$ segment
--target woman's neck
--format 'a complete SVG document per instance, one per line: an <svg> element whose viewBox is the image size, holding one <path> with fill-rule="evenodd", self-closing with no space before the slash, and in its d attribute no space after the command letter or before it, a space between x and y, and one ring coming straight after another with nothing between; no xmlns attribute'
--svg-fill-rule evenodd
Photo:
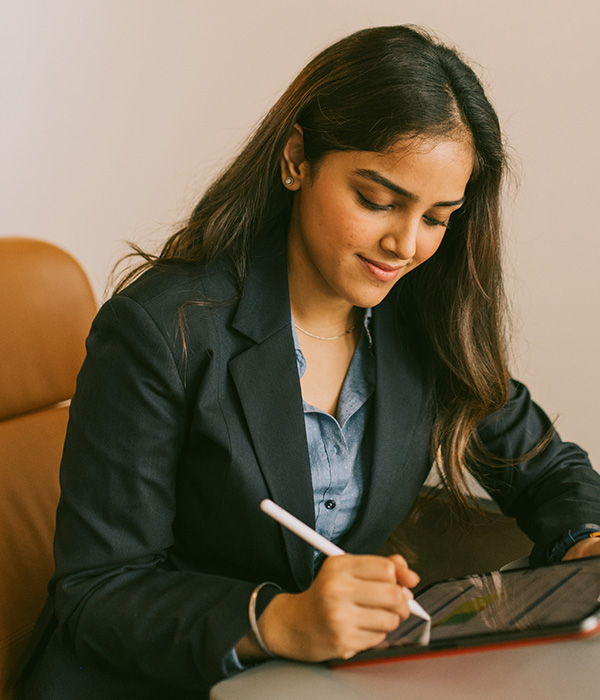
<svg viewBox="0 0 600 700"><path fill-rule="evenodd" d="M288 278L290 303L291 311L295 324L315 334L330 337L344 333L355 323L357 318L356 309L351 303L336 295L328 288L320 289L297 273L293 274L289 269Z"/></svg>
<svg viewBox="0 0 600 700"><path fill-rule="evenodd" d="M350 304L345 302L327 303L326 299L316 299L301 295L299 299L290 288L290 305L294 323L303 330L313 334L325 337L334 337L348 332L356 325L358 316L357 309Z"/></svg>

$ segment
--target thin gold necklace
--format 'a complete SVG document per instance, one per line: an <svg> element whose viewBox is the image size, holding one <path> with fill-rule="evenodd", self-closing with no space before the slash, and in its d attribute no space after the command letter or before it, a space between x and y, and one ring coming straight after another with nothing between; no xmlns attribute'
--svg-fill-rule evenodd
<svg viewBox="0 0 600 700"><path fill-rule="evenodd" d="M350 333L356 328L357 323L355 321L344 333L331 337L325 337L313 334L294 324L295 328L310 337L321 340L330 341L335 340L341 338Z"/></svg>

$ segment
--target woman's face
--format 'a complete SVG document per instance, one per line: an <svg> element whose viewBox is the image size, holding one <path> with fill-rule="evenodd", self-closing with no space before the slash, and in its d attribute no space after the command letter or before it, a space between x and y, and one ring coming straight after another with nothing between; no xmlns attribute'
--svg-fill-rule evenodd
<svg viewBox="0 0 600 700"><path fill-rule="evenodd" d="M289 167L295 182L291 189L296 189L288 242L288 266L291 291L324 303L329 300L361 307L374 306L383 300L397 281L433 255L442 241L450 215L461 206L473 163L473 150L467 141L423 139L400 142L392 149L383 153L360 151L332 152L321 161L314 176L308 163L297 156L301 149L301 134L296 133L296 148L286 149ZM294 155L299 163L290 162Z"/></svg>

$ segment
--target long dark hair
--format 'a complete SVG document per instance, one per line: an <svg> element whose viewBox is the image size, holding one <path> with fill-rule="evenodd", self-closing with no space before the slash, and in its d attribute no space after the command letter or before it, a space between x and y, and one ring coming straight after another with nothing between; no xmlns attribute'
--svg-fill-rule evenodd
<svg viewBox="0 0 600 700"><path fill-rule="evenodd" d="M158 257L144 256L146 261L122 279L119 290L146 268L168 260L207 262L226 256L233 261L242 288L249 251L257 234L271 226L287 231L293 195L281 183L280 158L295 123L303 128L306 159L315 167L329 152L343 150L384 151L400 138L425 137L465 138L473 145L474 169L466 190L466 204L451 217L449 229L435 256L399 282L413 328L427 337L437 365L435 391L435 419L431 443L432 460L439 466L445 485L459 505L465 505L466 470L476 462L492 463L493 459L476 440L476 426L483 417L502 407L507 399L509 377L505 357L503 330L504 299L501 272L500 229L500 196L506 156L497 117L476 74L454 50L436 41L422 29L406 26L391 26L361 30L328 47L307 65L272 108L236 158L209 187L184 226L167 241Z"/></svg>

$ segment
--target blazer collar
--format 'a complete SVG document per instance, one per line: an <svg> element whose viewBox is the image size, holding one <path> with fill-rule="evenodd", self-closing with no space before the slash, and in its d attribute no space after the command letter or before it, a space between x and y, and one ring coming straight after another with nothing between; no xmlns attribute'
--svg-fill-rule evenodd
<svg viewBox="0 0 600 700"><path fill-rule="evenodd" d="M397 290L395 289L374 309L372 327L377 373L373 419L373 455L368 485L361 510L354 525L344 539L342 546L352 552L370 552L382 545L408 512L426 475L414 462L412 453L414 437L423 430L422 422L427 420L425 414L426 397L423 368L409 329L399 322L397 310Z"/></svg>
<svg viewBox="0 0 600 700"><path fill-rule="evenodd" d="M244 288L232 321L232 327L245 335L256 343L261 343L275 333L290 327L290 307L288 286L285 235L282 231L261 238L254 247L249 258Z"/></svg>
<svg viewBox="0 0 600 700"><path fill-rule="evenodd" d="M285 246L263 242L257 246L250 259L244 289L232 321L232 327L253 341L252 345L229 361L229 368L241 402L242 408L251 436L258 463L268 488L270 498L304 522L314 527L313 493L301 395L291 325ZM286 528L280 528L295 581L301 591L309 586L312 580L313 549Z"/></svg>

